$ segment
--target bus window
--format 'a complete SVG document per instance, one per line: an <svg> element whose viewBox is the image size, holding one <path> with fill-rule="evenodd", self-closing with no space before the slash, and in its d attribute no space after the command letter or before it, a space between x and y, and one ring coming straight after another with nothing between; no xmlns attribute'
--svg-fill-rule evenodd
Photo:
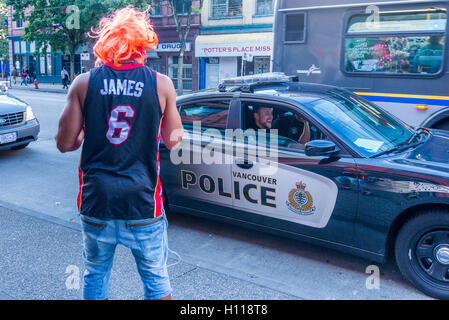
<svg viewBox="0 0 449 320"><path fill-rule="evenodd" d="M289 14L285 15L285 42L305 43L305 13L299 13L295 14Z"/></svg>
<svg viewBox="0 0 449 320"><path fill-rule="evenodd" d="M445 10L432 10L408 12L379 12L379 21L374 21L374 18L367 15L355 15L351 17L348 24L347 33L350 34L373 33L392 32L397 33L401 32L426 31L432 32L437 31L444 32L446 28L446 22L447 18Z"/></svg>
<svg viewBox="0 0 449 320"><path fill-rule="evenodd" d="M380 13L378 22L374 22L365 15L356 15L350 18L344 43L344 71L352 73L373 73L429 75L440 73L442 67L444 52L445 34L447 16L444 10L431 10L430 11L400 12L391 13L391 12Z"/></svg>

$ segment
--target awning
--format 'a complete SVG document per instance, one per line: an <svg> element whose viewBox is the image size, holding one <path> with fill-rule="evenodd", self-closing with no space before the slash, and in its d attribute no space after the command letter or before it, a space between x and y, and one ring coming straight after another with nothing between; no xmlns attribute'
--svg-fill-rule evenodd
<svg viewBox="0 0 449 320"><path fill-rule="evenodd" d="M226 34L200 35L196 38L195 45L195 49L196 57L217 57L254 56L271 56L273 45L273 32L265 32L263 33L248 33Z"/></svg>

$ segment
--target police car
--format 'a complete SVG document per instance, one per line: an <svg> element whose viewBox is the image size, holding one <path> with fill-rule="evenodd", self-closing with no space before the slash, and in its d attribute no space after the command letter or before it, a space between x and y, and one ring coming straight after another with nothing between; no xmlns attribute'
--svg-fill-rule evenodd
<svg viewBox="0 0 449 320"><path fill-rule="evenodd" d="M375 105L352 93L337 87L303 83L282 74L270 74L261 76L234 78L224 82L215 90L206 90L179 97L177 101L185 130L184 143L175 151L169 151L161 145L161 176L164 189L164 205L170 210L204 216L312 242L345 251L378 262L384 262L391 255L395 256L400 272L419 289L432 297L449 299L449 132L411 127Z"/></svg>

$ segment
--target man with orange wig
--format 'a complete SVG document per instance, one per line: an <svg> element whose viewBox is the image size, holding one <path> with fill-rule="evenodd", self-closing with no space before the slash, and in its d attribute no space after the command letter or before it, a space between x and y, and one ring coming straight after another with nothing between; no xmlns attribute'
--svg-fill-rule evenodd
<svg viewBox="0 0 449 320"><path fill-rule="evenodd" d="M166 264L168 252L167 237L167 221L165 217L162 186L159 176L159 144L161 136L166 147L171 149L179 145L183 132L181 120L176 107L176 94L171 79L145 66L146 50L156 48L158 40L146 12L140 12L131 7L127 7L100 21L99 28L92 36L98 39L93 49L97 58L97 67L76 77L69 91L66 106L60 118L56 139L58 149L62 152L75 151L83 144L79 172L80 184L78 202L83 234L83 257L85 265L83 299L109 299L109 281L116 244L124 245L132 250L142 280L145 299L171 299L171 289Z"/></svg>

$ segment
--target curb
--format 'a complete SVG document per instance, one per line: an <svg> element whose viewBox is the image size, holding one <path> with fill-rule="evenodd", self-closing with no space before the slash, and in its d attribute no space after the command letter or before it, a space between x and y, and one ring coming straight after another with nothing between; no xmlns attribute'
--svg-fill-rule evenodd
<svg viewBox="0 0 449 320"><path fill-rule="evenodd" d="M63 94L67 94L68 92L68 90L64 89L59 89L45 88L41 88L37 89L30 87L8 87L9 90L19 90L26 91L39 92L56 93Z"/></svg>
<svg viewBox="0 0 449 320"><path fill-rule="evenodd" d="M290 286L286 286L281 283L265 277L257 276L240 272L239 270L214 263L195 255L182 254L182 259L175 251L168 249L178 255L179 261L192 266L229 277L275 291L295 297L299 300L307 300L295 291L297 288ZM32 217L48 223L55 224L73 231L82 232L80 222L72 222L63 220L57 217L23 207L19 205L0 200L0 207L14 212ZM0 285L0 300L8 300L12 298L7 292L2 291L2 287ZM171 281L179 280L179 276Z"/></svg>
<svg viewBox="0 0 449 320"><path fill-rule="evenodd" d="M11 203L0 200L0 207L9 210L13 211L42 220L46 222L55 224L77 231L81 232L81 225L77 222L73 222L64 220L54 216L33 210Z"/></svg>

